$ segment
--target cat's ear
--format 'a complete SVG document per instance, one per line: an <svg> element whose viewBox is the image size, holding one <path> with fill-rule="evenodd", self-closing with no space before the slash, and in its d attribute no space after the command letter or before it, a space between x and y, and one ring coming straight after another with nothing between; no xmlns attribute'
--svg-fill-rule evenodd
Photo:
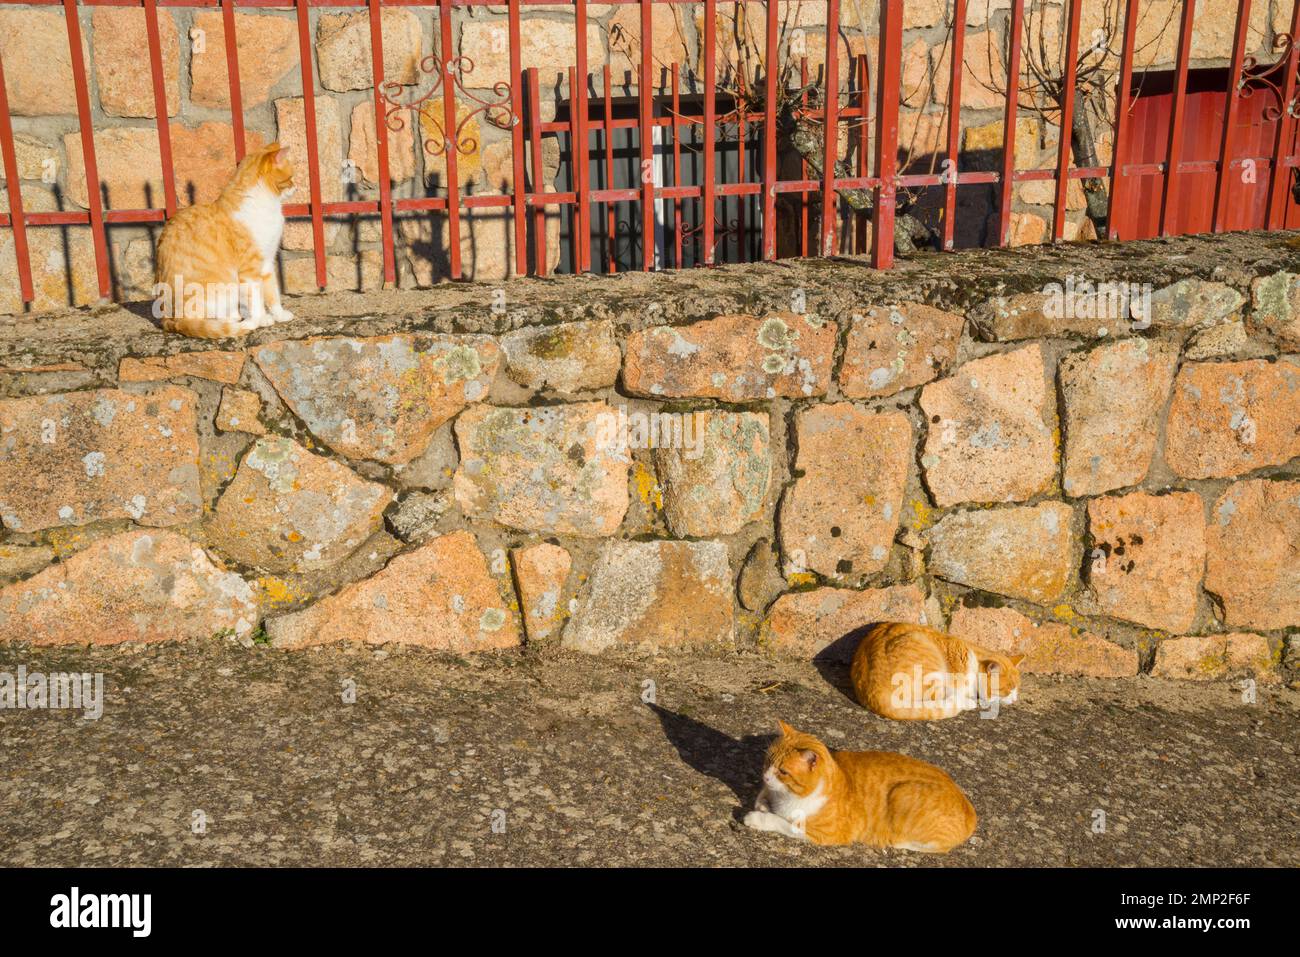
<svg viewBox="0 0 1300 957"><path fill-rule="evenodd" d="M269 171L277 164L277 157L282 148L278 142L274 142L263 148L259 164L259 169L263 172Z"/></svg>
<svg viewBox="0 0 1300 957"><path fill-rule="evenodd" d="M783 721L778 719L778 725L783 736L789 737L795 735L796 733L795 729Z"/></svg>
<svg viewBox="0 0 1300 957"><path fill-rule="evenodd" d="M1028 655L1022 654L1010 656L1011 664L1018 667L1025 659Z"/></svg>

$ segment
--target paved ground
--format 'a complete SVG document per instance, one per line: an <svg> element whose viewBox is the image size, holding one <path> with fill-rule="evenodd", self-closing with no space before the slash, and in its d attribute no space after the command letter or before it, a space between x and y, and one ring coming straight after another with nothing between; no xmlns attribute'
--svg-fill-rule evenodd
<svg viewBox="0 0 1300 957"><path fill-rule="evenodd" d="M83 650L0 649L0 672L73 670L105 673L107 706L97 722L67 711L0 711L0 859L5 865L298 864L1020 865L1299 865L1300 861L1300 695L1264 688L1253 706L1229 685L1030 679L1020 702L993 721L972 715L934 725L888 723L857 708L834 683L839 676L753 657L625 662L557 655L450 659L407 649L335 648L290 654L214 640L180 646ZM736 820L755 795L764 746L778 716L826 738L832 747L893 749L930 760L947 769L970 795L982 819L973 843L944 858L862 849L819 849L741 827ZM344 679L356 682L356 704L342 703ZM190 832L195 810L207 816L206 834ZM1106 811L1106 833L1093 833L1094 810ZM651 680L658 706L641 701Z"/></svg>

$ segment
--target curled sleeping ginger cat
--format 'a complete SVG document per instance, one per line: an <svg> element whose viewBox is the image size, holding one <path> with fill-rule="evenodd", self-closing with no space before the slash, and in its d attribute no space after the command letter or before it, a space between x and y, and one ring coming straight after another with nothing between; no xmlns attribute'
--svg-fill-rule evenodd
<svg viewBox="0 0 1300 957"><path fill-rule="evenodd" d="M824 845L860 843L874 847L891 847L930 853L946 853L971 838L978 819L970 800L944 771L928 763L899 754L875 751L830 751L820 740L780 722L781 736L770 748L765 762L764 783L753 810L743 819L746 826Z"/></svg>
<svg viewBox="0 0 1300 957"><path fill-rule="evenodd" d="M248 153L214 202L181 208L163 227L157 250L155 315L162 319L164 330L202 338L240 337L255 329L294 318L282 305L275 268L284 226L281 200L293 190L293 169L283 158L278 143Z"/></svg>
<svg viewBox="0 0 1300 957"><path fill-rule="evenodd" d="M919 624L883 623L869 629L856 648L849 675L857 701L880 716L896 720L940 720L977 708L989 710L1017 701L1020 681L1019 667L1024 655L1008 656Z"/></svg>

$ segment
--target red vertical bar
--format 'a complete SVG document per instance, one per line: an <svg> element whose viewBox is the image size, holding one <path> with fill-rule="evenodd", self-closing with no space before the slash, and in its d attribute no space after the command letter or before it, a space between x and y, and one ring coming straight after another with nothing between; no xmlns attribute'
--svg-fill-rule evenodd
<svg viewBox="0 0 1300 957"><path fill-rule="evenodd" d="M603 141L605 164L605 184L607 189L612 189L614 184L613 129L612 84L611 68L607 63L603 69L604 124ZM607 264L607 270L610 274L617 272L616 253L616 243L617 223L616 204L610 201L606 204L606 225L605 248Z"/></svg>
<svg viewBox="0 0 1300 957"><path fill-rule="evenodd" d="M948 135L947 156L949 166L946 172L948 179L946 184L943 229L943 245L945 250L953 250L955 243L955 225L961 126L961 81L963 69L966 12L967 0L954 0L953 42L948 110Z"/></svg>
<svg viewBox="0 0 1300 957"><path fill-rule="evenodd" d="M1009 47L1007 77L1007 97L1004 116L1004 144L1001 174L1001 190L999 212L998 245L1009 245L1011 208L1015 192L1015 155L1019 85L1023 36L1024 12L1024 0L1013 0L1009 30Z"/></svg>
<svg viewBox="0 0 1300 957"><path fill-rule="evenodd" d="M800 255L807 258L809 252L809 205L807 192L801 190L799 194L801 223L800 230ZM809 77L807 56L800 56L800 86L803 91L801 98L801 105L806 111L809 103L808 85ZM807 180L809 167L807 161L801 157L800 163L802 180Z"/></svg>
<svg viewBox="0 0 1300 957"><path fill-rule="evenodd" d="M857 175L862 178L869 175L867 156L869 148L869 73L867 57L863 54L856 57L858 78L857 82L859 122L858 127L858 146ZM856 229L854 243L854 252L858 254L866 253L868 246L869 220L865 212L855 212Z"/></svg>
<svg viewBox="0 0 1300 957"><path fill-rule="evenodd" d="M312 65L312 47L309 22L308 0L295 0L300 54L300 64L304 102L304 116L308 162L310 205L316 280L318 288L325 289L326 283L321 186L316 121L314 103L314 83Z"/></svg>
<svg viewBox="0 0 1300 957"><path fill-rule="evenodd" d="M902 0L881 0L879 49L880 79L878 87L876 150L876 174L881 182L874 192L873 266L880 269L890 268L893 262L895 216L902 31Z"/></svg>
<svg viewBox="0 0 1300 957"><path fill-rule="evenodd" d="M97 167L87 79L76 0L63 0L70 51L87 189L90 221L100 296L107 299L111 293L111 278L109 270L103 211Z"/></svg>
<svg viewBox="0 0 1300 957"><path fill-rule="evenodd" d="M529 109L531 142L530 149L532 160L532 192L535 197L543 192L544 168L542 157L540 108L540 82L537 67L531 67L527 69L529 96ZM547 275L546 236L546 208L540 201L534 205L534 229L535 271L538 276Z"/></svg>
<svg viewBox="0 0 1300 957"><path fill-rule="evenodd" d="M575 272L586 272L591 270L590 247L590 194L591 190L588 121L587 83L588 79L587 52L587 0L575 0L576 62L577 85L571 80L571 97L576 118L573 157L575 165L578 196L577 216L574 221L578 240L578 257Z"/></svg>
<svg viewBox="0 0 1300 957"><path fill-rule="evenodd" d="M641 162L640 176L641 182L643 269L647 271L654 268L656 251L655 220L654 148L651 121L653 104L652 73L653 69L651 40L652 22L651 0L640 0L641 46L641 64L638 94L639 116L639 139Z"/></svg>
<svg viewBox="0 0 1300 957"><path fill-rule="evenodd" d="M0 150L3 154L3 162L10 209L10 224L13 231L15 258L19 276L21 295L24 302L29 303L34 300L34 295L25 222L13 133L2 59L0 59Z"/></svg>
<svg viewBox="0 0 1300 957"><path fill-rule="evenodd" d="M444 154L447 177L447 207L449 234L449 264L452 279L462 279L462 268L460 244L460 209L458 171L458 158L459 140L457 132L457 114L455 100L455 66L452 49L452 29L450 16L452 0L439 0L439 16L440 64L442 69Z"/></svg>
<svg viewBox="0 0 1300 957"><path fill-rule="evenodd" d="M764 185L762 219L763 258L770 261L776 259L776 194L777 172L776 139L776 112L777 82L779 71L778 58L778 25L776 0L766 0L766 35L765 68L763 181ZM835 34L830 34L832 42Z"/></svg>
<svg viewBox="0 0 1300 957"><path fill-rule="evenodd" d="M573 67L568 67L568 82L571 93L570 102L569 132L571 148L571 162L574 172L575 191L577 195L577 203L571 218L572 269L574 273L582 272L582 233L590 233L589 220L589 190L583 188L581 184L587 173L587 168L581 157L584 150L579 146L581 130L586 126L581 122L576 106L577 98L574 94L577 82L577 70Z"/></svg>
<svg viewBox="0 0 1300 957"><path fill-rule="evenodd" d="M681 115L680 102L680 85L679 66L675 61L672 65L672 126L673 158L673 186L679 186L681 177L680 120ZM673 202L674 210L674 233L675 253L674 266L679 269L683 267L682 256L683 245L682 228L682 200L676 197Z"/></svg>
<svg viewBox="0 0 1300 957"><path fill-rule="evenodd" d="M1078 40L1083 0L1071 0L1065 52L1065 68L1064 89L1061 102L1061 116L1053 223L1053 240L1059 240L1063 237L1066 218L1066 205L1068 196L1071 153L1071 136L1075 104L1078 58Z"/></svg>
<svg viewBox="0 0 1300 957"><path fill-rule="evenodd" d="M1291 175L1284 163L1288 148L1294 141L1296 122L1289 109L1296 94L1298 58L1300 54L1300 46L1293 39L1300 38L1300 2L1294 4L1290 32L1293 41L1287 51L1281 106L1283 112L1278 121L1270 170L1266 224L1268 229L1276 229L1284 226L1286 209L1290 192L1286 187L1287 178Z"/></svg>
<svg viewBox="0 0 1300 957"><path fill-rule="evenodd" d="M834 255L836 251L837 195L834 188L838 132L838 46L839 0L827 0L825 72L826 93L824 107L823 178L821 193L822 209L821 236L819 251L822 256ZM882 61L882 66L897 61Z"/></svg>
<svg viewBox="0 0 1300 957"><path fill-rule="evenodd" d="M1239 101L1239 79L1243 65L1251 4L1251 0L1241 0L1238 12L1232 57L1226 93L1226 102L1215 198L1213 230L1220 233L1225 227L1228 200L1231 194L1230 167L1233 154L1235 128Z"/></svg>
<svg viewBox="0 0 1300 957"><path fill-rule="evenodd" d="M242 97L238 61L236 31L234 15L234 0L221 0L226 55L231 104L232 124L236 158L236 163L243 160L246 150L246 142L242 110Z"/></svg>
<svg viewBox="0 0 1300 957"><path fill-rule="evenodd" d="M1175 224L1179 187L1180 168L1183 149L1183 134L1186 110L1186 92L1195 8L1195 0L1183 0L1183 14L1181 20L1179 46L1172 106L1160 219L1160 235L1166 237L1172 234Z"/></svg>
<svg viewBox="0 0 1300 957"><path fill-rule="evenodd" d="M177 204L169 125L167 100L163 70L157 6L157 0L144 0L147 41L154 98L164 189L165 212L169 218L175 213Z"/></svg>
<svg viewBox="0 0 1300 957"><path fill-rule="evenodd" d="M1107 237L1113 241L1119 238L1118 219L1127 180L1123 171L1122 155L1128 144L1131 128L1130 106L1132 81L1136 42L1136 31L1139 14L1139 0L1127 0L1123 41L1121 47L1120 72L1117 91L1115 133L1113 146L1110 199L1107 221Z"/></svg>
<svg viewBox="0 0 1300 957"><path fill-rule="evenodd" d="M704 51L704 150L702 204L703 224L702 228L703 260L706 266L714 264L714 209L716 186L715 152L716 134L716 0L705 0Z"/></svg>
<svg viewBox="0 0 1300 957"><path fill-rule="evenodd" d="M374 85L374 121L376 138L379 182L382 249L385 283L390 285L396 283L390 169L387 136L387 125L382 92L383 80L383 51L380 0L368 0L369 22Z"/></svg>
<svg viewBox="0 0 1300 957"><path fill-rule="evenodd" d="M737 121L737 155L738 183L748 181L746 153L746 113L743 102L738 102L736 111ZM746 232L746 213L748 198L740 195L737 199L738 214L733 238L738 258L744 262L744 240Z"/></svg>
<svg viewBox="0 0 1300 957"><path fill-rule="evenodd" d="M522 123L522 59L520 29L520 0L509 0L508 13L508 39L510 50L510 87L512 122L511 130L513 182L513 211L516 254L515 259L515 274L520 276L527 274L526 239L526 216L524 196L524 143Z"/></svg>

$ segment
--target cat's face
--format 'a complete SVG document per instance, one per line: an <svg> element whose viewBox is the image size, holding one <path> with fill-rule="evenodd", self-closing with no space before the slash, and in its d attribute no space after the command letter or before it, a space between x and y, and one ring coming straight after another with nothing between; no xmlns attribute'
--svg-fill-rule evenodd
<svg viewBox="0 0 1300 957"><path fill-rule="evenodd" d="M779 722L781 736L770 746L765 760L764 781L770 786L786 790L798 797L804 797L813 793L822 779L829 762L829 750L814 736L801 733L783 722Z"/></svg>
<svg viewBox="0 0 1300 957"><path fill-rule="evenodd" d="M263 149L258 166L259 179L278 195L284 196L294 189L294 171L293 167L284 157L283 151L277 142Z"/></svg>
<svg viewBox="0 0 1300 957"><path fill-rule="evenodd" d="M1024 655L1007 656L995 653L980 661L981 677L981 694L986 694L989 699L996 699L1005 704L1016 703L1020 682L1019 664L1025 659Z"/></svg>

